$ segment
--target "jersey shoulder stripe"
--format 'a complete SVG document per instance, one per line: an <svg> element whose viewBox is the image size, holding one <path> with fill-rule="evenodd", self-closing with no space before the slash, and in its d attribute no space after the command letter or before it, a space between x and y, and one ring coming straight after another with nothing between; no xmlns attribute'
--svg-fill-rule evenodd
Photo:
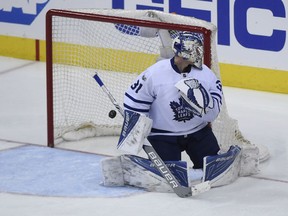
<svg viewBox="0 0 288 216"><path fill-rule="evenodd" d="M140 104L144 104L151 105L152 103L153 102L145 101L144 101L136 99L130 95L126 92L125 95L127 97L131 100L135 102Z"/></svg>

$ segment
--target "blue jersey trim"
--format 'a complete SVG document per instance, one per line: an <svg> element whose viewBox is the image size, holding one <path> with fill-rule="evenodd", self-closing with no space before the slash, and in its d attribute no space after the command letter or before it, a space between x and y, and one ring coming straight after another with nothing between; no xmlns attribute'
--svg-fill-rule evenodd
<svg viewBox="0 0 288 216"><path fill-rule="evenodd" d="M125 97L126 96L133 101L140 104L144 104L151 105L152 103L153 102L146 101L138 100L134 98L130 95L127 93L125 93Z"/></svg>
<svg viewBox="0 0 288 216"><path fill-rule="evenodd" d="M212 98L213 98L220 102L221 105L222 103L222 98L220 94L212 92L211 94Z"/></svg>
<svg viewBox="0 0 288 216"><path fill-rule="evenodd" d="M171 131L163 130L159 129L153 128L152 127L151 132L156 133L174 133Z"/></svg>
<svg viewBox="0 0 288 216"><path fill-rule="evenodd" d="M124 103L124 108L137 112L146 113L150 112L149 111L149 109L140 109L132 107L131 107L128 105Z"/></svg>

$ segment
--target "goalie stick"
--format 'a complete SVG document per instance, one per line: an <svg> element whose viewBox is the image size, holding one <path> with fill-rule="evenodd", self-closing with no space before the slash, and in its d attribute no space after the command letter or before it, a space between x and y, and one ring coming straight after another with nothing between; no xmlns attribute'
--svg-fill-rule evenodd
<svg viewBox="0 0 288 216"><path fill-rule="evenodd" d="M143 146L143 150L145 151L149 158L173 190L179 197L183 198L187 197L194 196L207 191L211 189L210 181L206 181L198 184L191 187L186 187L182 186L162 160L147 139L145 139L145 142ZM96 72L96 73L93 77L106 95L107 95L119 113L123 116L124 116L124 111L122 107L121 107L108 89L104 84L101 79Z"/></svg>

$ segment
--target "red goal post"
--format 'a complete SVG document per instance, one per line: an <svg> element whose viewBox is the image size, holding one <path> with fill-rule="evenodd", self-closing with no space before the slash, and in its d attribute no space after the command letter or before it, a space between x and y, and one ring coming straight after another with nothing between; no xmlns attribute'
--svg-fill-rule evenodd
<svg viewBox="0 0 288 216"><path fill-rule="evenodd" d="M213 70L217 77L221 80L217 56L215 39L216 35L216 27L211 23L190 17L166 13L158 11L153 11L102 10L92 9L58 10L54 9L47 12L46 19L47 85L47 116L48 146L53 147L58 143L69 140L75 140L93 136L118 135L123 121L119 114L113 119L108 117L108 112L114 108L93 80L93 74L97 71L119 103L123 103L123 94L136 76L163 56L160 47L164 50L164 58L168 58L169 49L171 49L171 38L167 39L167 34L172 37L180 31L194 32L203 36L204 46L204 63ZM230 145L253 145L243 137L238 127L237 121L229 117L224 99L222 110L218 118L213 124L213 129L223 150L227 150ZM160 32L164 32L165 39L164 43ZM143 29L149 33L142 33Z"/></svg>

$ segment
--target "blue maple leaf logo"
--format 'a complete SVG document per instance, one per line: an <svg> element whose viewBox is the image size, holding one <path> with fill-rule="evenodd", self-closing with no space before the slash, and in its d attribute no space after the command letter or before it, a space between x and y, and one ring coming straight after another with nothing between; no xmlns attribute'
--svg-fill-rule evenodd
<svg viewBox="0 0 288 216"><path fill-rule="evenodd" d="M173 120L180 121L178 122L182 121L184 122L189 120L193 118L194 117L193 113L189 110L185 104L186 103L183 98L179 98L179 103L174 101L170 102L170 106L173 111L174 115L174 116Z"/></svg>

